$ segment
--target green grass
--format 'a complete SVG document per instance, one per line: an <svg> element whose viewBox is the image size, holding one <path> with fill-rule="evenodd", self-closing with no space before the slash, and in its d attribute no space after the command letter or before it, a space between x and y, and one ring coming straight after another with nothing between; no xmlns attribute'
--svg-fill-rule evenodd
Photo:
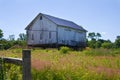
<svg viewBox="0 0 120 80"><path fill-rule="evenodd" d="M88 49L81 51L69 51L69 54L61 54L61 52L55 49L33 49L32 52L32 72L32 76L33 80L120 80L120 49L104 49L100 48L102 49ZM0 52L0 56L18 57L21 57L21 49L11 49L13 50L1 51ZM21 72L20 74L21 69L20 67L16 68L14 67L16 66L10 66L15 68L11 68L9 72L10 73L12 74L10 78L13 76L14 79L12 80L17 80L16 77L19 80L21 79ZM18 69L18 73L15 73L19 76L15 76L13 72L17 70L15 69ZM10 76L9 74L8 76Z"/></svg>

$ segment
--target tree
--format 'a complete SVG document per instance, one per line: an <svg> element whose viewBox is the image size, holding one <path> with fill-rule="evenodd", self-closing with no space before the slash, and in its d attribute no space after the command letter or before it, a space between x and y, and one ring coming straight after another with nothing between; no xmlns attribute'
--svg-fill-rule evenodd
<svg viewBox="0 0 120 80"><path fill-rule="evenodd" d="M101 36L101 34L99 33L92 32L88 34L88 38L92 39L90 40L94 39L98 40Z"/></svg>
<svg viewBox="0 0 120 80"><path fill-rule="evenodd" d="M92 41L88 41L88 47L93 48L97 47L95 46L96 40L94 39L90 40Z"/></svg>
<svg viewBox="0 0 120 80"><path fill-rule="evenodd" d="M27 37L26 34L22 33L20 33L19 36L18 40L25 41Z"/></svg>
<svg viewBox="0 0 120 80"><path fill-rule="evenodd" d="M115 44L114 42L116 48L120 48L120 36L117 36L117 39L115 40Z"/></svg>
<svg viewBox="0 0 120 80"><path fill-rule="evenodd" d="M4 37L3 36L3 33L1 29L0 30L0 38Z"/></svg>
<svg viewBox="0 0 120 80"><path fill-rule="evenodd" d="M102 44L102 42L98 41L96 41L95 46L96 48L100 48Z"/></svg>
<svg viewBox="0 0 120 80"><path fill-rule="evenodd" d="M95 39L95 34L96 33L92 32L88 34L88 38L92 39L90 40Z"/></svg>
<svg viewBox="0 0 120 80"><path fill-rule="evenodd" d="M96 35L96 40L98 40L101 36L101 34L100 33L96 33L95 37Z"/></svg>
<svg viewBox="0 0 120 80"><path fill-rule="evenodd" d="M15 35L9 35L9 40L11 41L15 40Z"/></svg>
<svg viewBox="0 0 120 80"><path fill-rule="evenodd" d="M104 48L105 48L109 49L113 47L113 44L109 42L104 42L101 47Z"/></svg>
<svg viewBox="0 0 120 80"><path fill-rule="evenodd" d="M102 44L103 43L107 40L102 39L98 39L98 42L99 40Z"/></svg>

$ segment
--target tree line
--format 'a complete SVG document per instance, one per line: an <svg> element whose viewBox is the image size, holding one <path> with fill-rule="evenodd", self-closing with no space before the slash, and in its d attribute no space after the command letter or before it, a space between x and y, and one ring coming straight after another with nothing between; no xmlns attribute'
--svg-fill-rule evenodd
<svg viewBox="0 0 120 80"><path fill-rule="evenodd" d="M15 39L15 35L9 35L9 38L7 39L2 38L4 37L4 34L2 30L0 28L0 49L6 49L13 48L17 48L21 47L22 48L26 46L26 41L27 37L26 34L22 33L20 33L18 38L17 39L16 41Z"/></svg>
<svg viewBox="0 0 120 80"><path fill-rule="evenodd" d="M87 41L87 47L94 48L102 48L100 47L109 49L112 48L120 48L120 36L117 36L115 40L115 42L110 42L112 41L108 40L101 39L99 38L103 36L99 33L92 32L88 33L88 34L87 38L88 36ZM89 39L91 40L88 40Z"/></svg>
<svg viewBox="0 0 120 80"><path fill-rule="evenodd" d="M102 35L99 33L92 32L88 33L88 34L86 42L86 46L92 48L102 48L100 47L109 49L112 48L120 48L120 36L117 36L115 42L110 42L112 41L108 40L101 39ZM15 36L13 35L9 35L9 39L5 39L3 38L4 34L2 30L0 28L0 49L7 49L17 47L22 47L22 48L27 46L26 41L27 37L26 34L22 33L20 33L18 38L16 39L18 40L15 40Z"/></svg>

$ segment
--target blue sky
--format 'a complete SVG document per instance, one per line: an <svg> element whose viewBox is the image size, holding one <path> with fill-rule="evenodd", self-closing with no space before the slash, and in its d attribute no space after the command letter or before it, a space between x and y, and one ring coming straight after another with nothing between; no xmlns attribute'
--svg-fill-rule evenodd
<svg viewBox="0 0 120 80"><path fill-rule="evenodd" d="M108 40L106 39L111 39L109 40L114 41L117 35L120 35L120 0L0 0L0 29L2 29L4 33L4 38L8 39L6 38L10 37L8 36L14 34L16 38L18 37L19 33L25 33L25 32L24 28L30 23L37 14L41 12L47 14L65 19L70 20L84 27L89 32L98 32L102 34L102 38Z"/></svg>

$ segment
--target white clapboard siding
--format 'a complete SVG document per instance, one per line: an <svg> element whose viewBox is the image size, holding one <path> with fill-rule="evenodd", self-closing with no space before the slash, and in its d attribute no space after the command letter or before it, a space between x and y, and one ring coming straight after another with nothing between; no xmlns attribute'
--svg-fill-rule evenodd
<svg viewBox="0 0 120 80"><path fill-rule="evenodd" d="M79 45L77 44L81 42L85 43L86 41L86 33L87 31L80 26L79 26L73 22L65 20L51 16L45 14L39 13L41 14L38 14L32 22L26 27L27 33L27 44L30 45L35 45L50 44L55 44L60 45L58 44L66 45L75 46L76 44Z"/></svg>

